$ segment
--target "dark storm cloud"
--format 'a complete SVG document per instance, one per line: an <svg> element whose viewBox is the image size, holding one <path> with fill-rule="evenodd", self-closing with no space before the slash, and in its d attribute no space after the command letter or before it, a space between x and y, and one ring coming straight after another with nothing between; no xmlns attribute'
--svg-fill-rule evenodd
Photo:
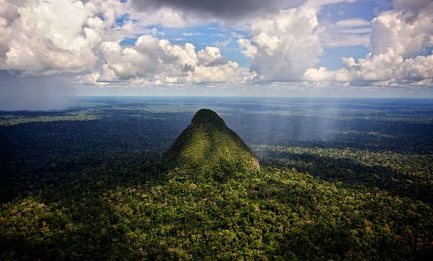
<svg viewBox="0 0 433 261"><path fill-rule="evenodd" d="M193 12L199 15L211 15L215 17L229 19L236 19L243 18L247 16L255 15L276 10L280 8L284 8L297 6L304 1L302 0L132 0L132 5L141 10L151 9L155 9L163 7L169 7L187 12Z"/></svg>

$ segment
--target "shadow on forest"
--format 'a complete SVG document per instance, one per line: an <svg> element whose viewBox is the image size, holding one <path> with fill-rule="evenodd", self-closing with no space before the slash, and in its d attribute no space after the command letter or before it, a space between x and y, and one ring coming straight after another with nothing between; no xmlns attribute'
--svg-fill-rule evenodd
<svg viewBox="0 0 433 261"><path fill-rule="evenodd" d="M144 120L131 116L127 117L120 112L114 116L108 116L101 120L83 121L76 121L72 120L45 122L32 122L9 126L0 126L0 198L0 202L7 202L18 196L24 196L31 191L33 194L53 188L63 188L71 183L80 184L97 183L100 178L113 183L112 187L131 183L130 179L136 181L138 177L146 178L149 173L146 169L153 168L153 161L159 156L172 141L177 134L178 129L172 128L166 132L159 131L166 128L167 122L153 115L146 115L156 117ZM31 116L36 113L14 113L20 116ZM47 117L58 115L54 113L47 113Z"/></svg>
<svg viewBox="0 0 433 261"><path fill-rule="evenodd" d="M421 177L405 175L396 171L389 167L377 166L368 166L354 161L348 158L334 159L336 158L326 157L305 153L299 154L284 152L269 152L267 158L262 159L262 164L288 168L294 168L299 171L308 173L327 181L339 181L350 187L366 187L372 190L376 188L387 191L393 195L407 197L417 200L433 203L433 188L428 179ZM282 162L281 159L287 159L289 162Z"/></svg>

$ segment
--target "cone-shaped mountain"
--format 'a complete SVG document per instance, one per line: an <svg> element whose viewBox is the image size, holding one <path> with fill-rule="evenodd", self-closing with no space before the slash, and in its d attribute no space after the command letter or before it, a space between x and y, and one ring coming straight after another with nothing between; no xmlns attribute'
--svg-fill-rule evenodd
<svg viewBox="0 0 433 261"><path fill-rule="evenodd" d="M249 148L235 132L228 128L223 120L214 111L207 109L201 109L195 115L192 120L190 125L185 129L166 153L165 156L168 161L177 165L177 166L202 170L209 171L218 176L225 176L235 173L241 173L247 171L256 171L261 169L259 163Z"/></svg>

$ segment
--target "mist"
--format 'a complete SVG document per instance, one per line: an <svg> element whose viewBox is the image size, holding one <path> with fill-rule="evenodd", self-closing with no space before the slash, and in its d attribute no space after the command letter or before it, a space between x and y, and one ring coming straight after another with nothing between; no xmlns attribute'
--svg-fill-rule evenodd
<svg viewBox="0 0 433 261"><path fill-rule="evenodd" d="M0 92L0 111L59 111L69 109L73 104L73 92L68 83L65 77L60 76L44 77L26 77L14 75L5 71L1 71Z"/></svg>

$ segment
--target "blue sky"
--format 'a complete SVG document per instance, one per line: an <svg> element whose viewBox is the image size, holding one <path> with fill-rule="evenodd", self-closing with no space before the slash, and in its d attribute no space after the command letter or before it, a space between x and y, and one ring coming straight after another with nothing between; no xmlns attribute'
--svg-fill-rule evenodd
<svg viewBox="0 0 433 261"><path fill-rule="evenodd" d="M89 0L23 1L1 0L3 8L0 12L0 33L0 98L6 100L21 99L23 94L37 92L25 90L34 86L47 86L55 83L59 94L94 95L110 93L114 95L173 95L310 96L433 97L433 21L433 0L268 0L232 0L210 1L188 0L171 1L167 0Z"/></svg>
<svg viewBox="0 0 433 261"><path fill-rule="evenodd" d="M323 6L319 14L320 19L329 20L335 22L342 20L355 18L359 18L371 21L373 19L382 13L393 9L393 2L389 0L359 0L361 1L349 2L342 2Z"/></svg>

